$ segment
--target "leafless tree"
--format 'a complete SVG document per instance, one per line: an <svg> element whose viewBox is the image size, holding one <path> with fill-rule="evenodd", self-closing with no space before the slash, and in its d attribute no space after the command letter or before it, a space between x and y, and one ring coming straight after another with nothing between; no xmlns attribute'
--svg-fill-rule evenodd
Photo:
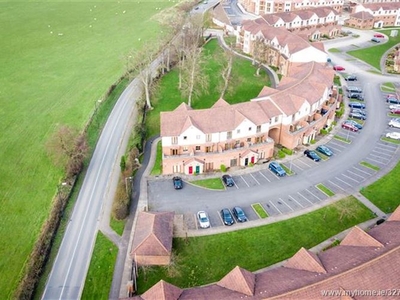
<svg viewBox="0 0 400 300"><path fill-rule="evenodd" d="M253 65L257 65L256 75L259 76L262 65L263 64L267 62L267 60L266 60L269 48L269 45L265 43L264 39L257 37L253 43Z"/></svg>
<svg viewBox="0 0 400 300"><path fill-rule="evenodd" d="M232 51L232 47L228 48L230 49L224 51L223 57L220 61L222 65L222 68L221 75L223 79L223 86L221 91L220 98L223 98L228 88L231 79L231 75L233 63L233 60L234 56Z"/></svg>

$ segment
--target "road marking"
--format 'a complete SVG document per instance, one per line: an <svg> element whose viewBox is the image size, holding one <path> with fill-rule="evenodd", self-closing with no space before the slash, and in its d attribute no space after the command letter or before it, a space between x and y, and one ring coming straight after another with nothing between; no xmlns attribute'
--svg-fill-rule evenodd
<svg viewBox="0 0 400 300"><path fill-rule="evenodd" d="M352 187L352 185L344 181L337 177L334 178L341 182L351 187Z"/></svg>
<svg viewBox="0 0 400 300"><path fill-rule="evenodd" d="M342 173L341 175L345 177L358 183L359 183L361 182L353 178Z"/></svg>
<svg viewBox="0 0 400 300"><path fill-rule="evenodd" d="M308 167L311 168L311 165L308 164L304 162L300 159L298 159L297 162L301 162L302 163ZM302 168L301 170L303 170Z"/></svg>
<svg viewBox="0 0 400 300"><path fill-rule="evenodd" d="M281 215L282 213L270 200L269 202Z"/></svg>
<svg viewBox="0 0 400 300"><path fill-rule="evenodd" d="M307 189L305 190L320 201L323 200L321 199L317 196L312 193L312 192Z"/></svg>
<svg viewBox="0 0 400 300"><path fill-rule="evenodd" d="M329 180L328 181L328 182L340 189L344 191L344 189L340 186Z"/></svg>
<svg viewBox="0 0 400 300"><path fill-rule="evenodd" d="M304 196L299 192L296 193L302 197L312 205L315 205L310 201Z"/></svg>
<svg viewBox="0 0 400 300"><path fill-rule="evenodd" d="M258 185L260 185L260 183L250 172L250 176L255 180Z"/></svg>
<svg viewBox="0 0 400 300"><path fill-rule="evenodd" d="M268 182L272 182L260 171L259 170L260 175L262 175Z"/></svg>
<svg viewBox="0 0 400 300"><path fill-rule="evenodd" d="M304 169L300 167L293 162L291 164L301 170L305 170Z"/></svg>
<svg viewBox="0 0 400 300"><path fill-rule="evenodd" d="M370 155L366 158L367 162L368 160L371 161L376 162L374 163L386 165L387 163L384 162L380 160L376 160L372 158L368 157L372 155Z"/></svg>
<svg viewBox="0 0 400 300"><path fill-rule="evenodd" d="M356 173L349 170L346 171L348 172L363 179L364 181L365 179L366 178Z"/></svg>
<svg viewBox="0 0 400 300"><path fill-rule="evenodd" d="M286 203L282 198L281 198L278 199L283 203L290 209L292 210L290 211L294 211L293 208L292 208L287 204Z"/></svg>
<svg viewBox="0 0 400 300"><path fill-rule="evenodd" d="M386 161L390 160L390 159L382 157L383 156L377 155L370 153L369 156L373 157L378 158L385 161L386 159Z"/></svg>
<svg viewBox="0 0 400 300"><path fill-rule="evenodd" d="M391 144L387 144L379 143L379 146L382 148L388 148L393 151L396 151L398 147L399 146L393 146L396 144L389 143Z"/></svg>
<svg viewBox="0 0 400 300"><path fill-rule="evenodd" d="M250 187L249 185L243 177L241 174L240 176L247 186Z"/></svg>
<svg viewBox="0 0 400 300"><path fill-rule="evenodd" d="M389 158L392 157L393 153L392 155L392 151L391 154L382 153L382 151L371 150L373 151L371 152L374 152L380 154L380 156L384 155L382 156L388 156Z"/></svg>
<svg viewBox="0 0 400 300"><path fill-rule="evenodd" d="M301 207L303 208L305 207L301 204L294 198L290 195L288 197L290 198L295 202Z"/></svg>
<svg viewBox="0 0 400 300"><path fill-rule="evenodd" d="M356 167L352 167L355 169L360 172L361 172L370 176L374 175L370 173ZM371 170L375 172L376 172L376 171L369 168L366 169Z"/></svg>

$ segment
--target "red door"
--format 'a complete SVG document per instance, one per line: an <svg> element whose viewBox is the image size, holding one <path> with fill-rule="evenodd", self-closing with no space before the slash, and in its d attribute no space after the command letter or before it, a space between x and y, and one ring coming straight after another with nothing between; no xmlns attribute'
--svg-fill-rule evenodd
<svg viewBox="0 0 400 300"><path fill-rule="evenodd" d="M254 164L255 158L253 157L251 157L251 163Z"/></svg>
<svg viewBox="0 0 400 300"><path fill-rule="evenodd" d="M189 174L192 174L193 172L193 167L191 166L189 166Z"/></svg>

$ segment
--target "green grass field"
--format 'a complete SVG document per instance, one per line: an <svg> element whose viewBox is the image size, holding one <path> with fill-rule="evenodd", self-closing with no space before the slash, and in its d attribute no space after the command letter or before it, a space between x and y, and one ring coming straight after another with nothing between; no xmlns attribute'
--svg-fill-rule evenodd
<svg viewBox="0 0 400 300"><path fill-rule="evenodd" d="M0 34L2 42L0 49L0 158L2 162L0 169L0 237L2 241L0 248L0 299L10 298L15 289L24 266L49 211L52 199L62 175L62 170L54 166L47 153L45 144L59 125L66 124L82 129L95 108L95 104L104 94L110 85L118 79L125 71L125 56L131 48L138 47L145 39L155 38L161 31L153 16L159 12L158 8L164 8L173 4L169 0L147 1L118 1L112 2L98 1L84 2L77 0L66 3L61 1L17 2L0 1Z"/></svg>

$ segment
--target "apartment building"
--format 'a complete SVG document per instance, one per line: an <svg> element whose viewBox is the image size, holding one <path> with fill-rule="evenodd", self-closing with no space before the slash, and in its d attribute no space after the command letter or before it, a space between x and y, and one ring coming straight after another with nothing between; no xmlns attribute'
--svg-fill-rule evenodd
<svg viewBox="0 0 400 300"><path fill-rule="evenodd" d="M221 98L209 109L194 110L183 103L173 111L161 113L160 121L162 142L163 174L183 173L188 174L197 174L220 169L222 164L227 167L247 166L268 158L272 157L275 144L280 144L290 149L294 148L299 145L310 143L321 128L333 121L336 107L336 92L332 88L334 72L331 68L314 61L300 64L293 64L291 71L281 82L276 90L265 86L257 97L247 102L231 105Z"/></svg>
<svg viewBox="0 0 400 300"><path fill-rule="evenodd" d="M244 0L239 0L238 2L247 12L252 13L256 15L271 14L273 13L290 12L313 8L329 6L334 9L341 14L343 8L344 0L330 0L332 1L318 0L313 1L307 0Z"/></svg>
<svg viewBox="0 0 400 300"><path fill-rule="evenodd" d="M344 22L348 26L360 29L367 29L380 28L394 26L400 26L400 2L381 2L377 3L365 3L354 6L348 20Z"/></svg>

